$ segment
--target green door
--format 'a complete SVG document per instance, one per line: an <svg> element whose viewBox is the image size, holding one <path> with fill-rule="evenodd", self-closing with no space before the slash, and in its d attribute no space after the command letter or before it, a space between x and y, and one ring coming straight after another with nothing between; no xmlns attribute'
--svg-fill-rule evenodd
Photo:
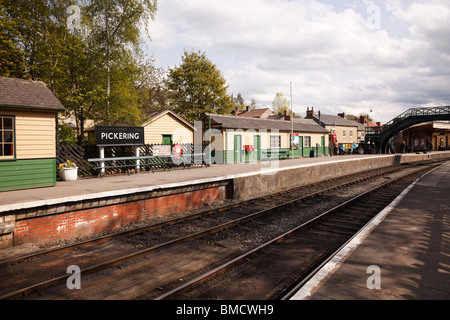
<svg viewBox="0 0 450 320"><path fill-rule="evenodd" d="M234 162L237 163L241 163L242 161L242 136L238 135L237 134L234 138Z"/></svg>
<svg viewBox="0 0 450 320"><path fill-rule="evenodd" d="M261 160L261 137L259 135L255 135L257 136L254 136L254 146L256 150L256 160L259 161Z"/></svg>
<svg viewBox="0 0 450 320"><path fill-rule="evenodd" d="M321 146L322 154L325 155L327 154L325 147L325 138L326 137L322 136L321 141L322 142ZM320 156L320 153L319 154Z"/></svg>
<svg viewBox="0 0 450 320"><path fill-rule="evenodd" d="M165 145L171 145L172 143L172 135L163 135L162 144Z"/></svg>
<svg viewBox="0 0 450 320"><path fill-rule="evenodd" d="M299 143L300 153L300 157L304 157L304 153L303 152L304 148L303 141L303 136L299 136Z"/></svg>

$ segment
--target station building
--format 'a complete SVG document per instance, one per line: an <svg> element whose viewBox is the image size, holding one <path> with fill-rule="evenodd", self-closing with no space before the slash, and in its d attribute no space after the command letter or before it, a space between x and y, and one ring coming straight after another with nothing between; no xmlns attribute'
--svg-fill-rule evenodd
<svg viewBox="0 0 450 320"><path fill-rule="evenodd" d="M288 158L294 158L327 155L329 148L329 131L320 126L312 120L304 119L293 119L292 121L263 119L211 114L206 114L202 119L203 141L211 141L212 163L225 164L249 162Z"/></svg>
<svg viewBox="0 0 450 320"><path fill-rule="evenodd" d="M429 122L415 125L401 132L394 137L395 148L397 152L401 152L401 144L403 141L406 145L404 152L440 151L450 150L450 122Z"/></svg>
<svg viewBox="0 0 450 320"><path fill-rule="evenodd" d="M147 123L143 123L145 140L145 144L192 144L194 141L194 127L188 122L180 116L172 111L168 110L158 111L154 112L149 115L151 119Z"/></svg>
<svg viewBox="0 0 450 320"><path fill-rule="evenodd" d="M42 82L0 77L0 191L4 191L54 186L56 182L56 133L57 113L65 110L63 106L46 85Z"/></svg>
<svg viewBox="0 0 450 320"><path fill-rule="evenodd" d="M317 113L315 113L314 108L310 110L308 107L306 119L311 119L324 128L334 137L333 140L339 144L339 148L344 152L350 153L354 150L358 148L360 143L364 140L365 128L364 124L362 124L356 121L349 120L345 118L345 112L335 116Z"/></svg>
<svg viewBox="0 0 450 320"><path fill-rule="evenodd" d="M156 111L149 114L150 120L142 124L144 131L144 144L154 144L158 145L165 144L169 145L172 144L192 144L194 140L194 128L190 123L174 112L169 110L165 110L161 111ZM95 124L93 123L91 127L85 130L88 134L88 140L91 144L95 144Z"/></svg>

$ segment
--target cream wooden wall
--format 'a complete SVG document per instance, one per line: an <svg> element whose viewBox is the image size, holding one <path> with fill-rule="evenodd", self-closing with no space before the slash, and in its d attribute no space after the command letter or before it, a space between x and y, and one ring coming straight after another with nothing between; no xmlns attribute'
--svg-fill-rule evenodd
<svg viewBox="0 0 450 320"><path fill-rule="evenodd" d="M194 134L192 129L177 119L173 116L169 114L165 114L165 115L144 127L145 144L162 144L162 135L172 135L172 143L193 143L193 138Z"/></svg>
<svg viewBox="0 0 450 320"><path fill-rule="evenodd" d="M237 130L229 129L223 131L223 144L227 150L234 150L234 135L242 135L242 146L247 145L254 145L254 135L261 135L261 149L270 149L270 136L274 136L279 135L281 138L281 149L290 149L290 132L281 132L266 130L258 131L260 130L243 130L241 129ZM304 137L311 136L311 147L315 147L317 145L322 146L322 137L325 137L325 146L328 146L329 144L328 134L316 133L294 132Z"/></svg>
<svg viewBox="0 0 450 320"><path fill-rule="evenodd" d="M15 130L16 152L16 159L29 159L52 158L56 158L56 143L55 114L54 112L32 111L27 111L7 109L0 109L0 114L15 116Z"/></svg>

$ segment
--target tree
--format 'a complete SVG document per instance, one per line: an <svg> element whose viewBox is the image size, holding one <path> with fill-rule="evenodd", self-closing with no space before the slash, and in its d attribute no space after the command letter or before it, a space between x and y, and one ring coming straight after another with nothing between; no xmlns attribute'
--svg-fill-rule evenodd
<svg viewBox="0 0 450 320"><path fill-rule="evenodd" d="M92 119L105 124L125 124L136 125L145 120L141 107L145 101L142 93L152 64L142 54L140 50L142 27L146 27L150 19L154 17L156 10L156 0L93 0L89 1L77 0L36 0L30 1L0 0L0 76L24 77L45 82L65 106L68 114L76 119L78 144L83 144L85 123L86 119ZM67 10L73 4L80 8L81 30L68 30L67 24L69 15Z"/></svg>
<svg viewBox="0 0 450 320"><path fill-rule="evenodd" d="M233 109L233 105L231 97L227 93L226 80L219 69L207 58L205 52L185 52L183 56L181 65L173 68L169 68L168 75L168 86L172 93L172 100L174 104L175 111L189 121L193 122L200 119L203 113L229 114Z"/></svg>
<svg viewBox="0 0 450 320"><path fill-rule="evenodd" d="M137 86L141 107L144 113L148 114L154 111L168 110L172 108L170 102L170 94L167 83L167 75L164 69L155 67L155 60L152 56L151 58L142 60L140 67L141 72L140 81Z"/></svg>
<svg viewBox="0 0 450 320"><path fill-rule="evenodd" d="M251 109L253 110L257 109L257 102L255 98L253 97L252 96L251 103Z"/></svg>
<svg viewBox="0 0 450 320"><path fill-rule="evenodd" d="M372 117L367 113L362 113L358 116L361 117L365 118L370 121L371 120L373 121Z"/></svg>
<svg viewBox="0 0 450 320"><path fill-rule="evenodd" d="M18 24L18 20L16 20L8 13L11 9L11 4L7 7L5 2L0 5L0 76L7 77L22 78L28 76L26 69L26 64L23 50L18 46L15 45L23 41L20 33L17 28Z"/></svg>
<svg viewBox="0 0 450 320"><path fill-rule="evenodd" d="M235 107L236 108L240 111L246 111L246 107L245 100L242 96L239 92L237 96L233 98L233 102Z"/></svg>
<svg viewBox="0 0 450 320"><path fill-rule="evenodd" d="M111 98L113 67L112 62L116 62L122 51L128 51L127 47L131 45L136 49L140 43L141 27L147 27L150 18L154 19L157 8L157 0L93 0L86 6L86 13L90 18L90 44L103 49L105 58L106 74L106 93L107 97L105 113L107 122L111 123L110 112L118 113L110 110Z"/></svg>
<svg viewBox="0 0 450 320"><path fill-rule="evenodd" d="M70 5L70 0L50 1L45 0L25 1L3 0L0 9L2 17L2 38L2 44L7 48L6 52L13 52L14 56L7 56L5 65L9 65L10 70L14 68L14 72L7 74L2 70L2 75L14 77L25 77L35 80L40 80L46 82L50 87L53 92L55 92L55 85L57 78L61 76L65 47L64 43L66 39L67 32L65 23L66 19L65 9Z"/></svg>
<svg viewBox="0 0 450 320"><path fill-rule="evenodd" d="M284 97L282 93L278 92L275 97L273 102L272 103L272 108L275 114L283 113L286 111L290 110L289 102L287 98Z"/></svg>

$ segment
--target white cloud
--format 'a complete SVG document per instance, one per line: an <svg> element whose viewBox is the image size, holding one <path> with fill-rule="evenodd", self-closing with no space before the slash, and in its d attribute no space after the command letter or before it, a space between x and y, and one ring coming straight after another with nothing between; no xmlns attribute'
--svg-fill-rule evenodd
<svg viewBox="0 0 450 320"><path fill-rule="evenodd" d="M349 1L339 2L339 6L330 1L250 0L246 1L226 0L160 0L156 21L149 26L152 39L148 46L149 53L154 54L162 67L178 65L184 50L202 50L222 70L230 86L230 92L240 93L249 101L254 96L260 106L270 106L277 91L289 96L289 83L294 82L294 110L304 116L307 106L314 106L323 112L335 114L342 112L357 114L373 109L376 119L385 123L411 106L422 105L450 104L450 72L448 66L450 59L450 4L447 0L413 1L409 0L369 1L363 2ZM380 30L374 30L368 27L368 19L372 17L366 10L374 2L380 9Z"/></svg>

